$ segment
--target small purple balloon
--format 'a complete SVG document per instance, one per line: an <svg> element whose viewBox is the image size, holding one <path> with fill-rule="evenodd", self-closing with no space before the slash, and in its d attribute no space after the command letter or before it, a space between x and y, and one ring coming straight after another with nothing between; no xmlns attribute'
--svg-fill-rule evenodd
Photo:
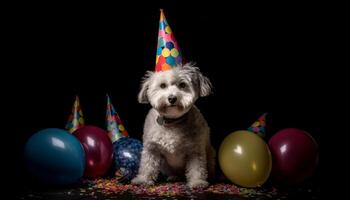
<svg viewBox="0 0 350 200"><path fill-rule="evenodd" d="M269 146L272 156L273 161L272 170L272 175L275 181L284 184L288 184L288 185L300 183L310 176L312 176L318 163L318 146L314 139L306 132L302 130L294 128L288 128L280 131L275 134L269 141Z"/></svg>

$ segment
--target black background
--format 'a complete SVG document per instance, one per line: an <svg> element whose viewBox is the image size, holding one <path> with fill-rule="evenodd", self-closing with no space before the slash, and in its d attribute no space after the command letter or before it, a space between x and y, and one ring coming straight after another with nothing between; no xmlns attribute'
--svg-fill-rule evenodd
<svg viewBox="0 0 350 200"><path fill-rule="evenodd" d="M13 6L5 19L10 27L7 29L9 46L6 52L10 54L9 69L14 78L9 82L8 97L11 113L11 142L7 143L10 147L9 166L17 171L19 176L25 175L25 170L22 160L23 145L30 136L41 129L53 127L64 128L72 107L75 95L79 95L86 123L104 128L105 122L106 93L110 94L113 103L131 137L141 138L144 118L150 106L138 104L136 97L140 87L140 81L146 70L154 70L159 18L159 8L164 8L165 14L186 59L197 63L204 75L208 76L214 86L213 95L198 100L197 104L203 113L211 128L212 141L217 150L226 135L236 130L248 128L263 112L268 112L266 141L280 129L290 127L300 128L309 132L319 144L322 132L322 111L317 103L321 90L315 70L320 38L318 27L320 16L316 14L315 5L241 4L193 2L171 1L156 1L143 6L137 2L109 5L82 4L76 5L64 4L21 4Z"/></svg>

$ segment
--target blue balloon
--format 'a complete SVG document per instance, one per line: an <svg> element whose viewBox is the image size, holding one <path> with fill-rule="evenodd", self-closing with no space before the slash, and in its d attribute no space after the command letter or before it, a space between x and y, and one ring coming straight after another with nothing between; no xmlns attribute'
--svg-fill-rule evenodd
<svg viewBox="0 0 350 200"><path fill-rule="evenodd" d="M129 181L137 175L140 162L142 149L143 147L142 142L136 139L131 138L127 137L123 137L113 143L113 147L114 151L113 154L113 168L116 172L115 174L117 177L119 182L127 182Z"/></svg>
<svg viewBox="0 0 350 200"><path fill-rule="evenodd" d="M85 168L85 155L83 147L77 138L65 130L54 128L48 128L40 131L30 137L25 146L24 157L28 171L35 178L44 183L59 185L71 184L80 180L83 175Z"/></svg>

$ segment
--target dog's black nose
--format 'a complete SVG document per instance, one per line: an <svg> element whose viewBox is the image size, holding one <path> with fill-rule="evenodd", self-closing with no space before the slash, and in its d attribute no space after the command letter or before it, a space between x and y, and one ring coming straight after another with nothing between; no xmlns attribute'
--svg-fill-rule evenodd
<svg viewBox="0 0 350 200"><path fill-rule="evenodd" d="M168 98L168 100L170 104L174 104L177 100L177 97L173 95L170 95Z"/></svg>

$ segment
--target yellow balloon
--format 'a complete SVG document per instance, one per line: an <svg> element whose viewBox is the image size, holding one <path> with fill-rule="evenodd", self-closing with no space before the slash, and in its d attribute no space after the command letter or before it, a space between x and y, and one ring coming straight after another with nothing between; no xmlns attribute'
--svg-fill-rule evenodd
<svg viewBox="0 0 350 200"><path fill-rule="evenodd" d="M240 131L236 131L227 136L222 143L219 150L219 163L222 170L225 176L234 183L241 186L246 187L256 187L260 186L265 183L268 178L270 174L272 165L272 161L271 154L267 145L258 135L249 131L242 130Z"/></svg>

